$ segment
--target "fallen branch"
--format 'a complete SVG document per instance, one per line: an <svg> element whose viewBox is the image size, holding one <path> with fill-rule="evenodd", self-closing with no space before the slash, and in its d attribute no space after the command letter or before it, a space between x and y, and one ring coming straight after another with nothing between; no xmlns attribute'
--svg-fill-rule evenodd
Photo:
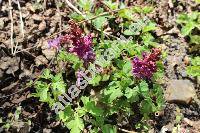
<svg viewBox="0 0 200 133"><path fill-rule="evenodd" d="M25 34L24 36L24 23L22 18L21 7L19 1L20 0L17 0L18 10L19 8L20 21L20 28L21 30L22 36L24 39Z"/></svg>
<svg viewBox="0 0 200 133"><path fill-rule="evenodd" d="M13 34L13 21L12 8L12 4L11 0L9 0L9 7L10 13L11 27L11 33L10 37L11 41L11 53L14 54L14 50L13 52L14 49L14 45Z"/></svg>
<svg viewBox="0 0 200 133"><path fill-rule="evenodd" d="M86 15L82 14L72 3L67 0L65 0L68 6L78 13L79 14L84 18L86 18Z"/></svg>
<svg viewBox="0 0 200 133"><path fill-rule="evenodd" d="M138 133L134 131L129 131L125 129L119 128L117 129L119 130L126 133Z"/></svg>
<svg viewBox="0 0 200 133"><path fill-rule="evenodd" d="M93 20L99 17L114 13L118 12L125 9L129 9L133 7L134 6L129 6L131 7L127 7L122 9L118 9L107 12L102 13L98 15L88 19L85 19L85 16L84 19L85 20L78 22L77 23L79 24ZM46 39L44 40L49 39L65 31L69 29L69 28L70 27L66 28L56 33L55 33L52 35L46 38ZM69 2L70 6L72 5L73 9L78 13L81 14L79 13L83 14L75 7L67 0L65 0ZM108 36L112 36L112 37L114 36L110 35ZM97 30L99 31L98 28ZM106 35L108 35L107 33Z"/></svg>

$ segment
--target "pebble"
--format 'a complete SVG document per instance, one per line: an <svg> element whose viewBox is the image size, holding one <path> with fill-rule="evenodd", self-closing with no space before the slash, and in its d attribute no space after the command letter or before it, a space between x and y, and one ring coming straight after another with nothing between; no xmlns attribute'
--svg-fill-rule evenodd
<svg viewBox="0 0 200 133"><path fill-rule="evenodd" d="M39 24L38 30L39 28L39 31L42 31L46 29L46 23L47 22L43 21Z"/></svg>
<svg viewBox="0 0 200 133"><path fill-rule="evenodd" d="M48 60L51 60L54 56L55 58L56 53L56 49L44 49L46 50L42 50L42 52Z"/></svg>
<svg viewBox="0 0 200 133"><path fill-rule="evenodd" d="M196 95L195 89L193 85L193 83L188 80L171 80L168 85L164 95L165 95L165 99L170 103L174 103L189 104Z"/></svg>
<svg viewBox="0 0 200 133"><path fill-rule="evenodd" d="M33 19L37 21L42 21L43 20L42 16L41 16L37 14L33 14L32 16L32 20Z"/></svg>
<svg viewBox="0 0 200 133"><path fill-rule="evenodd" d="M37 66L45 64L49 63L48 62L48 61L43 55L39 55L41 56L37 56L35 59L35 62Z"/></svg>

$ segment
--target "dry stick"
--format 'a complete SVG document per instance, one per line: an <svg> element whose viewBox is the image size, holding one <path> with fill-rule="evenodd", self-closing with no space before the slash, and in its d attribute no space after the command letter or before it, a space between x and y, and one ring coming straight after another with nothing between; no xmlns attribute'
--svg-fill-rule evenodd
<svg viewBox="0 0 200 133"><path fill-rule="evenodd" d="M129 6L131 7L125 7L127 8L113 10L109 12L105 12L91 18L83 20L84 21L76 22L79 24L89 21L93 20L99 17L114 13L118 12L125 9L129 9L133 7L134 6ZM69 28L66 28L58 32L53 34L46 38L47 39L49 39L67 30L69 30ZM110 35L108 35L112 37L114 36ZM107 35L109 34L107 33L106 33ZM76 9L78 10L77 7Z"/></svg>
<svg viewBox="0 0 200 133"><path fill-rule="evenodd" d="M129 131L125 129L119 128L117 129L119 130L126 133L137 133L133 131Z"/></svg>
<svg viewBox="0 0 200 133"><path fill-rule="evenodd" d="M20 27L22 34L23 39L24 37L24 23L22 17L21 7L19 1L20 0L17 0L18 10L19 8L20 21Z"/></svg>
<svg viewBox="0 0 200 133"><path fill-rule="evenodd" d="M12 9L12 5L11 0L9 0L9 7L10 13L11 27L11 37L10 35L11 43L11 52L13 55L14 50L13 52L14 49L14 45L13 34L14 29L13 31L13 22Z"/></svg>
<svg viewBox="0 0 200 133"><path fill-rule="evenodd" d="M18 44L18 43L17 41L15 46L13 55L15 55L17 50Z"/></svg>
<svg viewBox="0 0 200 133"><path fill-rule="evenodd" d="M59 4L56 4L56 5L58 12L60 21L59 22L59 28L61 32L62 29L62 17L59 6L57 5ZM55 2L58 3L58 0L55 0Z"/></svg>
<svg viewBox="0 0 200 133"><path fill-rule="evenodd" d="M67 0L65 0L68 6L74 10L84 18L87 16L83 14L72 4L72 3Z"/></svg>
<svg viewBox="0 0 200 133"><path fill-rule="evenodd" d="M29 50L37 47L36 44L35 46L24 49L23 49L19 51L15 52L15 54Z"/></svg>
<svg viewBox="0 0 200 133"><path fill-rule="evenodd" d="M133 7L134 6L129 6L131 7L128 7L120 9L110 10L112 11L102 13L98 15L88 19L86 19L82 21L81 21L77 23L81 23L93 20L99 17L103 16L114 13L118 12L125 9L129 9Z"/></svg>

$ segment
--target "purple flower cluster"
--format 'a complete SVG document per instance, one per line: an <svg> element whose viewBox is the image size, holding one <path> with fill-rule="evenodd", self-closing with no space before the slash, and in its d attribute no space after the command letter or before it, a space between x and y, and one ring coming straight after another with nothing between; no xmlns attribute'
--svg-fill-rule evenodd
<svg viewBox="0 0 200 133"><path fill-rule="evenodd" d="M142 54L143 58L144 59L139 59L138 57L134 57L133 61L132 62L132 70L133 74L137 77L135 78L144 79L150 79L157 70L156 61L158 61L160 59L161 51L160 49L152 49L152 53L149 54L145 53Z"/></svg>
<svg viewBox="0 0 200 133"><path fill-rule="evenodd" d="M95 60L95 54L92 48L92 39L91 35L87 35L85 36L84 37L83 32L79 26L77 26L74 22L70 21L69 24L71 29L68 34L61 36L58 37L54 39L49 40L48 43L48 48L52 48L52 47L58 50L60 49L61 45L61 44L66 43L72 43L73 47L69 48L69 52L74 53L81 59L83 60L85 64L87 64Z"/></svg>
<svg viewBox="0 0 200 133"><path fill-rule="evenodd" d="M48 48L53 48L57 49L57 51L61 48L60 43L61 45L61 37L57 37L57 38L49 40L48 41Z"/></svg>
<svg viewBox="0 0 200 133"><path fill-rule="evenodd" d="M95 60L95 54L92 48L92 39L91 35L89 35L83 36L83 32L82 31L75 23L72 22L70 23L71 29L70 33L62 37L62 43L69 42L71 41L73 46L69 50L69 52L75 53L80 59L83 59L84 63L86 63L91 62Z"/></svg>
<svg viewBox="0 0 200 133"><path fill-rule="evenodd" d="M78 57L84 60L84 62L90 62L94 60L95 58L95 53L93 51L92 46L91 48L92 44L92 39L90 35L86 36L76 41L80 41L75 43L78 43L72 48L70 48L70 52L76 53Z"/></svg>

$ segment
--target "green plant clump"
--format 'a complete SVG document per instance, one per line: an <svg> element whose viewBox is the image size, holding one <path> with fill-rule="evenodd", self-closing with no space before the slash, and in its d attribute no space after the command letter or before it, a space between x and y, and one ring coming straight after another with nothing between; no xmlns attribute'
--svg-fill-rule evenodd
<svg viewBox="0 0 200 133"><path fill-rule="evenodd" d="M157 70L150 79L146 78L137 78L133 73L132 59L137 56L140 60L144 57L143 52L150 53L151 49L156 46L157 42L151 33L156 29L156 24L150 20L146 23L143 23L143 19L141 18L142 27L138 27L137 32L133 34L129 26L138 22L133 20L133 13L139 13L144 15L152 11L152 7L146 7L143 9L140 7L135 7L128 9L122 2L119 6L116 2L108 1L103 2L112 10L122 9L116 12L115 15L111 14L102 15L90 21L98 36L97 38L93 38L93 48L95 55L95 60L86 64L85 61L73 53L68 52L64 49L59 51L56 62L58 68L55 70L50 68L45 70L38 80L33 83L36 90L33 96L38 97L40 101L48 104L50 108L54 107L55 103L61 103L60 107L65 106L57 113L57 119L63 122L64 125L69 129L71 133L79 133L86 129L92 133L102 132L105 133L116 133L122 121L130 119L138 113L141 117L136 125L130 124L133 128L143 130L148 130L146 122L155 112L163 109L164 100L162 88L159 82L162 78L163 74L163 67L161 59L155 63ZM86 81L88 85L83 89L75 94L76 96L66 105L61 102L59 96L67 96L63 94L70 96L70 92L75 90L69 90L71 85L77 85L77 74L82 70L90 70L88 69L97 71L98 69L102 70L89 75L90 80ZM89 0L79 0L78 4L79 8L84 14L85 18L79 14L74 13L69 16L76 21L80 21L91 18L105 12L104 8L95 8L95 3ZM105 30L107 26L117 29L121 35L132 38L125 40L119 36L120 39L116 39L117 37L110 38ZM113 49L112 58L108 59L104 56L106 49ZM122 19L121 25L111 24L116 17ZM64 63L68 65L63 66L59 65ZM70 101L70 97L66 99ZM146 58L149 58L146 54Z"/></svg>

